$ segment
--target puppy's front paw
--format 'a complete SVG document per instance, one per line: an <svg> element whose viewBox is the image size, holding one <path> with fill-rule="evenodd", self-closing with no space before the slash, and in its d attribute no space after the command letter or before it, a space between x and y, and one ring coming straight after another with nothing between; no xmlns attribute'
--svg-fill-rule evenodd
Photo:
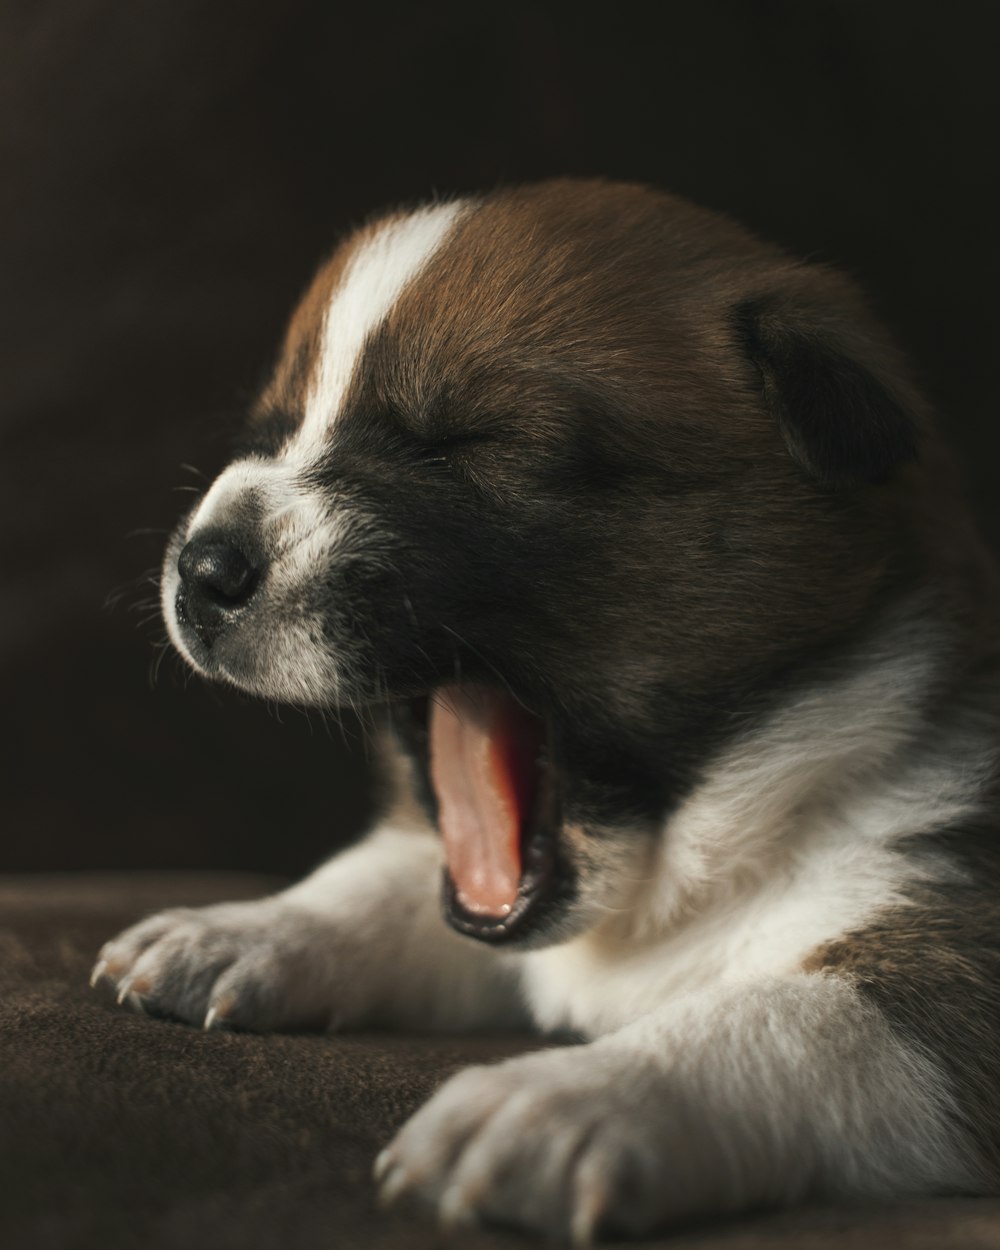
<svg viewBox="0 0 1000 1250"><path fill-rule="evenodd" d="M642 1073L627 1075L588 1046L521 1057L496 1066L470 1068L451 1079L403 1128L375 1164L386 1202L410 1192L435 1207L444 1224L499 1223L587 1245L598 1232L637 1234L688 1210L692 1194L683 1192L687 1181L679 1127Z"/></svg>
<svg viewBox="0 0 1000 1250"><path fill-rule="evenodd" d="M230 1026L259 1030L330 1025L339 1021L344 1004L336 1002L332 980L337 963L331 923L278 897L195 909L175 909L154 915L124 931L101 949L91 982L112 981L120 1001L155 1014L167 1015L208 1028Z"/></svg>

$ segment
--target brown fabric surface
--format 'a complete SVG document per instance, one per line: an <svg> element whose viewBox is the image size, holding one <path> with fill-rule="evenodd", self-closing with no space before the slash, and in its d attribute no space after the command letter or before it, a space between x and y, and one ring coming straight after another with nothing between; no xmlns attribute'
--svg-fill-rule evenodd
<svg viewBox="0 0 1000 1250"><path fill-rule="evenodd" d="M210 1033L134 1015L86 987L87 974L101 941L146 911L165 906L253 896L274 883L250 875L124 874L0 878L0 1245L23 1250L230 1248L430 1250L435 1247L517 1247L526 1241L505 1232L444 1233L414 1210L379 1211L370 1179L371 1161L394 1129L450 1072L467 1063L500 1058L534 1044L530 1039L375 1035L321 1036L260 1036ZM879 1247L984 1249L1000 1246L1000 1201L939 1199L874 1210L806 1209L690 1229L646 1245L737 1250Z"/></svg>

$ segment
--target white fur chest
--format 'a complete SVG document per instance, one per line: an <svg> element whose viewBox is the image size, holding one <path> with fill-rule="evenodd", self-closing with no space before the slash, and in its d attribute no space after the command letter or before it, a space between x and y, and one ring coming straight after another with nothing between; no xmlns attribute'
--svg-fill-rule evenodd
<svg viewBox="0 0 1000 1250"><path fill-rule="evenodd" d="M792 972L820 946L861 926L883 908L903 901L902 887L915 875L900 855L888 849L838 847L831 842L825 847L814 846L805 862L755 889L712 902L702 914L694 914L668 934L639 941L611 924L568 943L524 956L523 987L534 1018L542 1028L571 1028L592 1036L613 1031L687 993L722 988L733 983Z"/></svg>
<svg viewBox="0 0 1000 1250"><path fill-rule="evenodd" d="M819 948L863 929L888 908L907 905L912 885L957 871L952 865L907 853L906 838L948 826L975 811L993 754L971 725L955 727L943 745L923 746L920 701L927 660L888 647L819 698L806 693L755 734L724 753L666 825L627 904L598 927L569 942L523 956L522 988L533 1016L542 1028L571 1028L592 1036L614 1030L688 993L796 971Z"/></svg>

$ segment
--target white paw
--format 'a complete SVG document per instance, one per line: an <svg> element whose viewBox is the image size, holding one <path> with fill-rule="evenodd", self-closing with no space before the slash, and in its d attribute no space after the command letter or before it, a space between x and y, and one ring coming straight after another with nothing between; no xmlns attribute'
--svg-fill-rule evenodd
<svg viewBox="0 0 1000 1250"><path fill-rule="evenodd" d="M407 1123L375 1163L385 1202L410 1193L433 1206L446 1226L483 1222L510 1225L585 1246L599 1233L638 1234L689 1211L692 1199L680 1126L671 1118L662 1075L652 1079L641 1069L630 1072L588 1045L527 1055L492 1067L469 1068L453 1078Z"/></svg>
<svg viewBox="0 0 1000 1250"><path fill-rule="evenodd" d="M128 929L101 948L91 979L92 986L106 980L113 984L118 1000L140 1010L173 1017L208 1028L237 1027L258 1030L303 1027L328 1027L344 1017L346 1004L338 1001L334 981L337 965L334 926L327 920L278 898L193 909L175 909L154 915Z"/></svg>

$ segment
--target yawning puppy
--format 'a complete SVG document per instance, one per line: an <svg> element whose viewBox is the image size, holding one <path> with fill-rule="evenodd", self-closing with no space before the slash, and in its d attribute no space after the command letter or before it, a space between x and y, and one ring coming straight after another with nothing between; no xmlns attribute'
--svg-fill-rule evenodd
<svg viewBox="0 0 1000 1250"><path fill-rule="evenodd" d="M998 1025L997 622L992 570L970 531L921 403L893 350L850 284L823 268L796 263L720 217L639 187L560 182L388 215L348 238L319 273L292 321L276 372L250 419L249 443L176 530L164 561L162 607L173 642L197 672L275 701L385 709L403 749L390 748L394 800L371 836L277 898L153 916L105 946L95 974L115 980L123 999L208 1027L391 1026L464 1029L527 1022L581 1032L587 1043L466 1071L446 1084L384 1151L376 1167L387 1197L415 1191L449 1219L501 1220L556 1236L640 1231L688 1216L781 1201L993 1189L1000 1143Z"/></svg>

